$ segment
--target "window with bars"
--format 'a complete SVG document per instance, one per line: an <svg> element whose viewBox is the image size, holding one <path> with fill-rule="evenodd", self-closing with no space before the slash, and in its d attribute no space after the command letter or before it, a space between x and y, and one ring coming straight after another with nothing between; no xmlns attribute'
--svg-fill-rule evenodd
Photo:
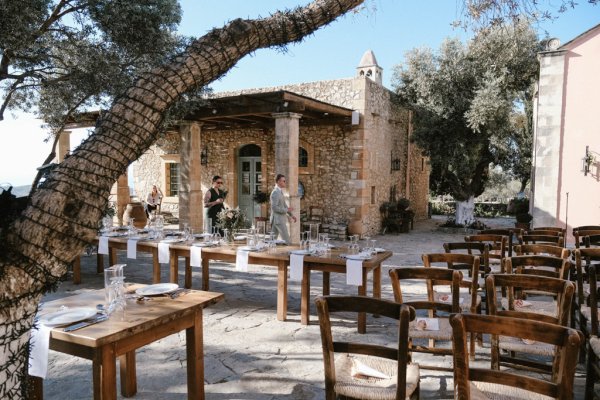
<svg viewBox="0 0 600 400"><path fill-rule="evenodd" d="M165 163L166 168L165 175L166 175L167 191L167 195L172 197L174 196L178 196L180 184L180 175L179 171L180 163Z"/></svg>
<svg viewBox="0 0 600 400"><path fill-rule="evenodd" d="M308 156L308 151L302 147L299 147L298 154L298 167L304 168L308 167L308 161L309 163Z"/></svg>

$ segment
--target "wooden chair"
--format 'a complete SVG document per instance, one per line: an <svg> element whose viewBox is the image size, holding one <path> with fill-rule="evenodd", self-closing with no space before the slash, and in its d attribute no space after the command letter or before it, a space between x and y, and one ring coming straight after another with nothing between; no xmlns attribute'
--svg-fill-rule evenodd
<svg viewBox="0 0 600 400"><path fill-rule="evenodd" d="M333 400L338 397L357 399L419 399L419 366L408 363L409 324L415 317L415 310L409 306L386 300L359 296L322 296L315 300L319 317L324 363L326 400ZM361 341L334 340L332 332L331 312L367 312L397 320L398 333L396 346L392 347L372 343L361 334ZM361 375L365 366L373 369L388 377L377 378Z"/></svg>
<svg viewBox="0 0 600 400"><path fill-rule="evenodd" d="M489 261L489 253L490 245L478 242L448 242L443 244L443 247L446 253L462 254L475 255L479 257L480 275L479 284L480 288L484 287L485 283L484 279L486 274L490 272Z"/></svg>
<svg viewBox="0 0 600 400"><path fill-rule="evenodd" d="M564 247L564 239L562 236L552 235L527 234L522 235L523 244L551 244L557 246Z"/></svg>
<svg viewBox="0 0 600 400"><path fill-rule="evenodd" d="M568 325L574 291L574 285L569 281L563 279L540 276L513 274L496 274L486 277L486 288L488 295L488 314L534 320L564 326ZM554 348L545 344L532 343L528 344L510 337L492 335L491 346L492 369L500 369L500 365L509 366L519 366L551 374L555 373L550 366L542 362L523 357L518 357L517 354L531 354L550 357L554 356ZM529 304L517 298L517 292L524 290L547 294L556 298L554 313L546 312L541 300L534 301L528 300ZM499 302L497 294L499 288L505 288L508 296ZM554 303L554 301L548 301L545 303ZM509 355L502 354L509 351Z"/></svg>
<svg viewBox="0 0 600 400"><path fill-rule="evenodd" d="M474 242L485 243L490 246L488 260L489 258L489 266L492 273L501 272L501 260L508 255L508 236L495 234L480 234L476 235L469 235L464 238L465 242Z"/></svg>
<svg viewBox="0 0 600 400"><path fill-rule="evenodd" d="M586 365L586 372L585 395L584 400L592 400L596 397L594 391L594 385L596 381L600 380L600 339L598 336L598 291L590 291L588 304L589 308L589 321L586 321L586 331L584 334L586 337L586 352L587 356ZM595 265L589 267L589 281L590 287L597 287L598 282L597 277L597 269Z"/></svg>
<svg viewBox="0 0 600 400"><path fill-rule="evenodd" d="M544 322L509 317L467 314L456 314L451 317L451 325L453 330L454 362L454 383L455 399L461 400L480 399L540 399L573 400L574 378L577 362L577 352L582 341L581 334L574 329ZM482 363L471 364L468 352L467 339L470 334L489 334L499 336L507 336L547 343L556 347L553 368L556 372L556 378L549 381L509 370L497 370L485 367Z"/></svg>
<svg viewBox="0 0 600 400"><path fill-rule="evenodd" d="M565 259L569 259L571 253L569 249L563 247L547 244L522 244L514 247L515 255L519 256L528 255L546 255Z"/></svg>
<svg viewBox="0 0 600 400"><path fill-rule="evenodd" d="M438 267L445 267L451 270L461 271L462 275L462 279L460 284L459 305L462 312L466 312L482 314L482 297L480 293L484 291L484 284L480 288L479 281L479 277L481 273L480 262L480 258L476 256L465 254L439 253L422 254L423 265L427 268ZM434 291L434 300L439 300L440 296L450 296L450 293L446 293ZM478 341L481 347L483 345L483 338L479 336ZM471 344L474 350L475 338L471 338Z"/></svg>
<svg viewBox="0 0 600 400"><path fill-rule="evenodd" d="M581 248L574 250L575 258L575 276L577 284L577 295L574 302L573 319L577 319L579 328L587 339L592 335L598 335L597 326L594 328L592 321L597 317L597 307L596 303L592 301L592 291L597 297L598 287L595 275L593 281L590 276L592 268L596 271L600 262L600 248ZM590 279L587 283L585 278ZM590 288L596 288L594 291Z"/></svg>
<svg viewBox="0 0 600 400"><path fill-rule="evenodd" d="M514 245L522 243L522 237L524 230L520 228L508 228L506 229L492 229L480 230L478 234L495 234L507 236L508 240L508 245L507 250L508 256L513 256L513 249Z"/></svg>
<svg viewBox="0 0 600 400"><path fill-rule="evenodd" d="M409 305L419 311L426 311L430 320L420 318L410 323L409 334L409 350L412 360L412 352L448 355L452 354L452 349L436 347L434 341L451 341L452 335L448 319L449 313L460 313L459 301L460 293L460 284L462 280L462 272L438 268L428 268L416 267L414 268L398 268L389 270L395 301L404 304ZM402 281L410 281L410 285L413 289L416 284L424 284L427 289L427 297L421 296L414 300L406 300L412 297L402 290ZM434 295L435 290L445 286L451 294L451 301L442 301ZM427 366L420 364L420 369L449 370L449 368L431 365ZM415 339L420 341L427 340L429 345L414 344ZM438 325L439 330L429 330L428 326L434 326Z"/></svg>
<svg viewBox="0 0 600 400"><path fill-rule="evenodd" d="M584 248L600 247L600 234L593 234L595 235L591 235L583 236L582 240Z"/></svg>
<svg viewBox="0 0 600 400"><path fill-rule="evenodd" d="M553 277L567 280L570 272L571 265L569 259L545 255L524 255L520 256L508 257L503 261L503 273L519 273Z"/></svg>

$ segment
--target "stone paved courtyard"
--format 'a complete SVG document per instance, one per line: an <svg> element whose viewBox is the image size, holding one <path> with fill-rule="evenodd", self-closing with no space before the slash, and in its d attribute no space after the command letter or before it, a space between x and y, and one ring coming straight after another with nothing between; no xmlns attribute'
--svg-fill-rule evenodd
<svg viewBox="0 0 600 400"><path fill-rule="evenodd" d="M207 400L236 399L254 400L285 399L324 400L323 367L320 336L314 305L311 310L311 326L300 326L300 286L298 282L289 282L288 301L288 321L282 322L276 320L276 269L252 264L248 273L235 272L233 264L211 262L211 290L225 293L225 300L204 310L205 387ZM135 399L186 399L185 334L179 333L137 350L138 392ZM394 256L386 262L382 277L382 297L393 299L387 271L392 266L419 266L421 253L443 251L442 242L462 241L464 233L446 233L437 231L436 227L442 220L432 219L415 223L415 229L407 234L376 236L377 246L393 250ZM48 377L44 383L45 399L83 399L92 397L92 373L91 362L50 351ZM421 399L453 399L452 372L421 370ZM48 300L103 287L103 278L96 274L95 256L82 256L82 285L73 285L70 281L63 282L58 291L45 296ZM146 254L138 254L138 260L126 260L124 252L119 252L119 261L127 263L125 274L128 282L151 283L151 259ZM375 333L379 341L394 340L394 333L385 320L368 317L368 330ZM343 275L331 275L332 294L355 294L354 290L346 285ZM451 357L416 355L414 360L451 367ZM576 399L583 399L583 365L579 364L576 379ZM320 294L321 275L313 272L311 283L311 299ZM343 333L355 329L349 318L335 324L335 330ZM512 226L513 221L509 219L485 220L490 227ZM193 287L200 288L200 271L194 268ZM162 282L168 281L168 265L163 265ZM180 285L183 284L183 261L180 261ZM479 352L488 353L488 340Z"/></svg>

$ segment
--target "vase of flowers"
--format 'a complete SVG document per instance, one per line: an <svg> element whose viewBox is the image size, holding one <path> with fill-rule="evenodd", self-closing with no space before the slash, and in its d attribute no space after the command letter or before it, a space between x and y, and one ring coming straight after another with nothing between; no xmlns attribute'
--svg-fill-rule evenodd
<svg viewBox="0 0 600 400"><path fill-rule="evenodd" d="M227 237L224 238L227 242L232 243L236 232L240 229L246 228L249 226L247 218L244 212L238 208L234 209L224 209L220 211L217 215L217 221L216 226L221 229L225 232L227 232Z"/></svg>

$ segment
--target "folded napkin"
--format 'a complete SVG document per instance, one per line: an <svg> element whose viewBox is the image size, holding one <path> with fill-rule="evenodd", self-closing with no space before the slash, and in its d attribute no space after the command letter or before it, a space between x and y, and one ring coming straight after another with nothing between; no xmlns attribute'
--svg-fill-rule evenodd
<svg viewBox="0 0 600 400"><path fill-rule="evenodd" d="M363 262L360 260L351 260L347 259L346 262L346 282L348 285L363 286L362 272L363 268L362 266Z"/></svg>
<svg viewBox="0 0 600 400"><path fill-rule="evenodd" d="M390 376L359 361L360 360L353 359L352 362L351 375L355 378L368 378L387 379L391 379Z"/></svg>
<svg viewBox="0 0 600 400"><path fill-rule="evenodd" d="M170 258L169 255L169 247L170 247L169 243L159 242L158 245L158 259L159 263L169 263Z"/></svg>
<svg viewBox="0 0 600 400"><path fill-rule="evenodd" d="M127 242L127 258L132 259L136 259L137 253L137 245L138 239L128 239Z"/></svg>
<svg viewBox="0 0 600 400"><path fill-rule="evenodd" d="M101 236L100 238L99 236L98 253L99 254L103 254L107 255L109 254L109 250L108 243L109 237L105 236Z"/></svg>
<svg viewBox="0 0 600 400"><path fill-rule="evenodd" d="M248 266L249 250L238 249L237 251L236 258L236 269L237 271L246 272L248 271Z"/></svg>
<svg viewBox="0 0 600 400"><path fill-rule="evenodd" d="M303 272L303 263L304 255L299 254L295 254L291 253L290 256L290 280L297 281L302 280Z"/></svg>
<svg viewBox="0 0 600 400"><path fill-rule="evenodd" d="M49 343L51 328L39 322L37 328L31 328L31 337L30 341L31 345L31 349L29 357L29 370L28 368L29 375L45 378L47 373L48 363Z"/></svg>
<svg viewBox="0 0 600 400"><path fill-rule="evenodd" d="M195 267L199 267L203 264L201 264L202 260L201 250L202 248L198 246L191 246L190 251L190 266Z"/></svg>

